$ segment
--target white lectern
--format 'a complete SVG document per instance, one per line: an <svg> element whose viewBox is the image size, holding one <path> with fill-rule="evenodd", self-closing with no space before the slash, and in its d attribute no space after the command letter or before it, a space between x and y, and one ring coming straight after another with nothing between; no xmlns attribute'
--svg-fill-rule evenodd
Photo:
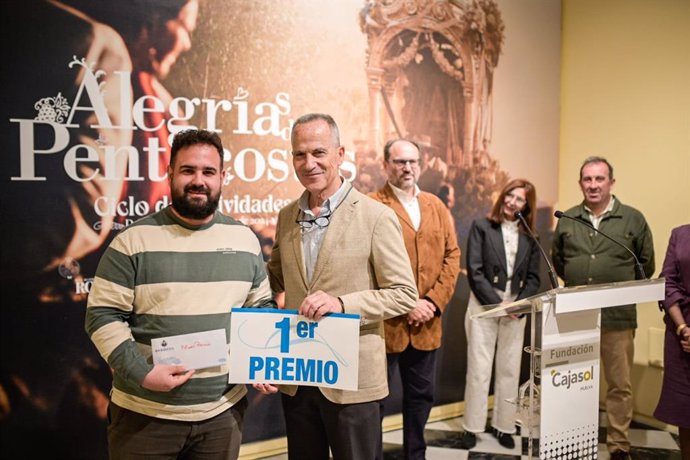
<svg viewBox="0 0 690 460"><path fill-rule="evenodd" d="M528 455L532 458L535 439L539 439L539 459L597 459L598 434L600 309L620 305L657 301L664 298L665 279L655 279L555 289L513 303L472 307L469 314L473 320L516 314L531 314L530 346L524 349L530 354L530 379L519 390L517 421L528 434ZM536 378L541 378L541 386L536 385Z"/></svg>

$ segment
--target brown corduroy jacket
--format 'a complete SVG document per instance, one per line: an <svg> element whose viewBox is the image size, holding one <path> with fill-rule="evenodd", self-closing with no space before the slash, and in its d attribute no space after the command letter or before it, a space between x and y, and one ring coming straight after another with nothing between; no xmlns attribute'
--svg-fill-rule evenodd
<svg viewBox="0 0 690 460"><path fill-rule="evenodd" d="M456 282L460 269L460 258L461 252L458 246L454 228L450 214L444 204L435 195L421 191L418 196L421 218L419 230L415 231L407 212L395 195L390 185L386 184L383 188L368 195L395 210L401 225L405 245L410 261L420 298L426 298L437 306L437 316L420 326L408 325L407 315L396 317L385 321L386 353L396 353L404 351L411 342L415 349L426 351L437 349L441 346L443 313L455 290Z"/></svg>

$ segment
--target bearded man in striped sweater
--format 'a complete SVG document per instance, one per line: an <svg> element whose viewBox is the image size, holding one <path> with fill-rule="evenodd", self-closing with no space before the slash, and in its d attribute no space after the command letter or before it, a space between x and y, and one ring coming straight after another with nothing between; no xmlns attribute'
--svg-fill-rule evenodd
<svg viewBox="0 0 690 460"><path fill-rule="evenodd" d="M113 385L108 412L108 439L110 460L142 457L225 459L238 457L244 414L247 404L245 386L228 384L228 364L194 370L172 364L153 364L151 340L179 335L225 329L225 344L229 340L230 308L274 306L258 239L248 227L217 211L224 176L222 143L217 134L201 130L188 130L177 134L173 142L168 172L173 204L129 226L115 238L101 259L89 297L86 316L86 331L113 371Z"/></svg>

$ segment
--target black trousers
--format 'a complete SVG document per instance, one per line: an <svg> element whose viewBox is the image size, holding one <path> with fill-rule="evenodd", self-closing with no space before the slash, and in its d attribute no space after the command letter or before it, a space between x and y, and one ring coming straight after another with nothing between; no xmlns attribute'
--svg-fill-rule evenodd
<svg viewBox="0 0 690 460"><path fill-rule="evenodd" d="M395 370L399 369L403 393L403 405L402 409L403 421L403 446L404 458L408 460L425 459L426 443L424 437L424 431L434 400L436 350L428 351L417 350L410 344L402 353L387 353L388 373L388 382L392 380L395 374ZM383 420L383 410L384 400L381 404L381 420ZM378 458L383 459L382 444Z"/></svg>
<svg viewBox="0 0 690 460"><path fill-rule="evenodd" d="M354 404L336 404L325 398L317 387L300 386L295 396L282 395L282 403L285 416L288 445L288 459L293 460L329 460L329 449L334 460L373 460L378 450L381 437L381 428L379 412L379 401Z"/></svg>

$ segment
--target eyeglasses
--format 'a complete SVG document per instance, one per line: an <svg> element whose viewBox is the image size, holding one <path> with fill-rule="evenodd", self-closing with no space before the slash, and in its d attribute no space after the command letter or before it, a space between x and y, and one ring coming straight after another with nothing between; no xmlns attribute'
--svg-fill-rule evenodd
<svg viewBox="0 0 690 460"><path fill-rule="evenodd" d="M521 205L526 203L525 199L512 193L513 192L510 192L505 195L504 200L505 202L509 201L513 198L516 203Z"/></svg>
<svg viewBox="0 0 690 460"><path fill-rule="evenodd" d="M296 222L302 229L311 229L315 227L318 228L325 228L329 225L331 217L332 217L332 213L325 216L319 216L314 219L305 219L303 220L297 219Z"/></svg>
<svg viewBox="0 0 690 460"><path fill-rule="evenodd" d="M390 161L391 163L400 168L405 166L408 165L412 167L415 167L419 165L419 160L417 159L395 159Z"/></svg>
<svg viewBox="0 0 690 460"><path fill-rule="evenodd" d="M338 204L326 215L321 215L313 219L301 219L297 218L295 222L300 226L302 230L306 230L314 228L326 228L330 224L330 220L333 215L338 208L345 200L353 188L350 186ZM302 210L298 216L304 214Z"/></svg>

